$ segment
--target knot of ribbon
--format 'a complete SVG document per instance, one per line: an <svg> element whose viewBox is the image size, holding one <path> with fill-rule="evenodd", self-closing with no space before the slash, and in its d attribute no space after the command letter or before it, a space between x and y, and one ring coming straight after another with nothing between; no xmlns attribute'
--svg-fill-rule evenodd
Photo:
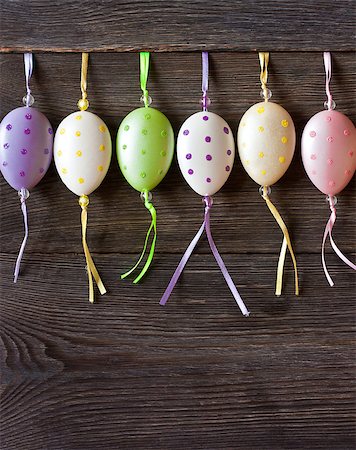
<svg viewBox="0 0 356 450"><path fill-rule="evenodd" d="M96 268L88 247L86 238L87 224L87 208L89 204L89 199L87 195L82 195L79 199L79 204L82 209L81 215L82 235L82 243L86 261L86 267L88 276L89 288L89 302L94 304L94 294L93 277L97 285L100 293L102 296L107 292L104 285Z"/></svg>
<svg viewBox="0 0 356 450"><path fill-rule="evenodd" d="M330 285L330 286L334 286L334 282L328 272L325 260L325 245L327 237L329 236L330 242L333 249L337 256L346 264L354 270L356 270L356 265L351 262L340 250L335 243L332 236L332 230L334 225L336 221L336 207L335 209L336 201L336 197L327 196L327 198L331 212L329 219L326 225L323 237L322 244L322 263L325 275Z"/></svg>
<svg viewBox="0 0 356 450"><path fill-rule="evenodd" d="M143 249L138 260L134 266L127 272L121 275L121 279L125 278L135 271L143 259L147 248L149 239L152 232L153 232L153 238L151 244L150 250L145 264L138 276L134 279L133 283L137 284L145 274L150 266L152 262L154 255L157 238L157 217L156 210L151 202L152 198L150 193L146 189L141 195L145 206L151 214L151 223L148 229L144 243Z"/></svg>
<svg viewBox="0 0 356 450"><path fill-rule="evenodd" d="M210 196L205 196L203 200L205 204L205 211L203 223L195 236L187 248L176 269L160 301L160 305L165 305L180 276L192 253L204 231L206 232L207 237L211 250L233 296L241 311L244 316L249 316L249 312L246 307L219 253L211 233L210 226L210 211L214 202Z"/></svg>
<svg viewBox="0 0 356 450"><path fill-rule="evenodd" d="M280 253L277 269L276 286L275 294L280 297L282 290L283 273L286 253L287 247L288 247L293 262L295 277L295 295L299 296L299 288L298 275L297 264L288 230L283 220L274 204L273 204L269 198L267 186L263 186L262 191L262 196L266 203L270 211L274 217L282 231L283 235L283 240Z"/></svg>
<svg viewBox="0 0 356 450"><path fill-rule="evenodd" d="M22 187L18 194L20 198L21 206L23 216L25 233L19 252L16 262L15 266L14 275L14 283L17 283L18 277L19 275L21 262L24 252L28 238L29 233L28 222L28 216L27 212L26 201L29 196L28 190Z"/></svg>

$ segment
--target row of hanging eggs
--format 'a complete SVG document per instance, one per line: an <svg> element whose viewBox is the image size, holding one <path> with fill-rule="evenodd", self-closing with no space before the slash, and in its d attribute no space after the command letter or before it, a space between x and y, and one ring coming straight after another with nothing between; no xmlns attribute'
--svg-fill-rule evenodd
<svg viewBox="0 0 356 450"><path fill-rule="evenodd" d="M111 139L107 126L98 116L87 111L78 111L71 114L62 121L57 130L54 145L54 158L59 175L68 188L77 195L90 194L100 185L109 167L111 156ZM295 129L292 119L285 109L273 102L261 102L251 107L241 119L238 132L238 148L242 164L252 179L262 186L274 184L281 178L291 163L295 147ZM219 190L225 182L233 166L235 149L234 141L229 125L217 114L210 112L198 112L186 120L178 133L177 148L178 163L187 182L199 195L211 195ZM173 157L173 130L168 120L158 109L142 107L133 111L123 120L117 134L117 154L120 167L127 181L138 191L151 190L158 185L167 173ZM325 194L335 195L347 185L355 172L356 140L355 127L349 119L339 112L333 110L319 112L307 123L302 139L302 152L305 169L315 186ZM8 183L16 190L23 188L31 189L39 183L49 167L52 155L53 129L44 114L32 107L26 106L15 109L5 116L0 125L0 135L1 151L0 156L1 172Z"/></svg>
<svg viewBox="0 0 356 450"><path fill-rule="evenodd" d="M84 194L88 195L100 185L109 167L112 149L110 133L102 119L89 111L77 111L67 116L59 125L54 142L54 157L57 170L62 180L71 191L79 196ZM212 195L221 188L230 174L234 161L235 147L231 129L224 119L212 112L197 112L186 120L178 133L177 148L178 163L186 181L199 195ZM251 107L241 119L238 132L238 149L243 166L252 179L262 186L274 184L281 178L291 163L295 147L295 130L293 122L287 111L276 103L262 102ZM173 131L169 121L160 111L151 107L143 107L132 111L122 122L117 135L117 155L121 170L127 181L138 191L151 190L164 178L172 162L174 145ZM14 189L31 189L42 179L50 164L52 153L53 131L48 119L34 107L26 106L14 110L5 116L0 126L0 141L1 145L0 162L3 176ZM303 156L306 169L313 182L322 192L333 195L344 187L351 178L355 170L355 128L347 117L336 111L323 111L312 118L306 127L303 136ZM332 154L332 164L330 157L331 148L340 149ZM328 182L329 177L335 183Z"/></svg>
<svg viewBox="0 0 356 450"><path fill-rule="evenodd" d="M260 185L272 185L284 174L291 162L295 147L295 128L289 113L279 105L270 101L255 104L245 113L240 122L238 133L238 146L240 158L247 173ZM117 154L120 167L127 181L138 191L152 190L166 175L173 157L173 131L168 119L158 110L148 106L134 110L123 121L117 133ZM77 195L94 191L100 184L108 169L111 157L111 139L106 124L96 115L85 110L71 113L60 124L55 137L54 154L57 170L64 183ZM211 112L198 112L186 120L179 132L177 146L178 161L184 177L196 192L203 195L218 191L231 171L234 158L234 143L230 128L222 118ZM341 190L352 177L355 170L355 127L347 117L336 111L331 110L318 113L306 125L302 139L302 150L304 166L313 183L324 193L333 195ZM21 108L17 108L4 117L0 126L1 153L0 157L2 174L14 189L32 188L41 180L51 163L53 131L47 117L29 104ZM195 148L202 148L202 155L196 155Z"/></svg>
<svg viewBox="0 0 356 450"><path fill-rule="evenodd" d="M61 122L56 133L54 144L55 164L61 178L68 188L78 196L88 195L100 185L109 167L111 156L111 140L107 125L96 115L85 110L89 106L85 104L80 110L69 115ZM117 154L120 167L127 181L139 192L152 190L166 175L173 157L174 147L173 131L168 119L159 111L147 105L133 111L123 121L117 134ZM238 133L238 148L242 163L249 175L260 185L269 186L282 177L291 162L295 147L295 129L291 117L283 107L266 100L254 105L242 116ZM234 160L234 141L231 130L223 118L211 112L203 111L193 115L186 120L179 131L177 143L178 162L183 175L190 186L200 195L212 195L221 188L229 176ZM0 124L0 167L5 179L16 190L33 188L42 178L49 166L52 152L53 130L46 117L33 107L28 94L25 107L12 110ZM353 176L356 166L356 138L355 127L347 117L335 111L324 111L315 115L306 125L302 141L303 161L308 174L313 182L322 192L332 195L341 190Z"/></svg>

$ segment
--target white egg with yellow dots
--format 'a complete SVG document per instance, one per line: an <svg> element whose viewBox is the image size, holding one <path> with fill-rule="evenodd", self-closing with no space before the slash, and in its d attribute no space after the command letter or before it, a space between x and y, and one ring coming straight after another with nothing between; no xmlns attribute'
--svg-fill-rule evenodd
<svg viewBox="0 0 356 450"><path fill-rule="evenodd" d="M277 104L272 102L260 102L250 107L243 116L239 124L237 140L238 142L238 150L241 161L246 171L255 182L263 186L270 186L277 182L284 174L287 170L292 160L295 148L296 136L294 124L290 115L284 108Z"/></svg>
<svg viewBox="0 0 356 450"><path fill-rule="evenodd" d="M60 124L57 130L54 141L54 159L57 170L64 184L74 193L79 196L84 195L88 195L96 189L102 182L108 170L110 164L112 152L112 147L111 136L105 123L96 115L87 111L77 111L67 116Z"/></svg>

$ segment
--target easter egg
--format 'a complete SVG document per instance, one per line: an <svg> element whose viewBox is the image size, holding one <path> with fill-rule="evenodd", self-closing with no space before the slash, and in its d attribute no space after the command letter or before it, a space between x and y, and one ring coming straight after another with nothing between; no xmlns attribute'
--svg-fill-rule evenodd
<svg viewBox="0 0 356 450"><path fill-rule="evenodd" d="M234 162L235 150L234 139L230 127L224 119L215 113L205 111L195 113L184 122L178 134L177 147L178 164L185 179L192 189L200 195L207 196L215 194L224 185L230 174Z"/></svg>
<svg viewBox="0 0 356 450"><path fill-rule="evenodd" d="M122 122L118 130L117 137L117 157L120 168L124 176L130 185L136 190L141 192L146 190L150 191L160 183L167 173L172 161L174 152L174 135L172 127L166 116L158 110L150 107L143 107L134 110L127 115Z"/></svg>
<svg viewBox="0 0 356 450"><path fill-rule="evenodd" d="M60 124L57 130L54 141L54 159L57 170L64 184L74 193L79 196L84 195L88 195L94 191L102 182L106 174L110 164L112 149L111 138L108 129L103 120L93 113L86 111L77 111L67 116Z"/></svg>
<svg viewBox="0 0 356 450"><path fill-rule="evenodd" d="M270 186L277 182L284 174L288 168L292 160L294 154L296 137L294 124L290 115L284 108L277 104L272 102L260 102L250 107L243 116L240 122L238 130L238 150L241 161L246 171L255 182L263 186Z"/></svg>
<svg viewBox="0 0 356 450"><path fill-rule="evenodd" d="M6 180L14 189L19 190L22 188L30 189L37 185L43 177L48 169L52 158L53 136L53 131L50 123L44 114L32 107L19 107L7 114L2 121L0 127L0 168L3 175Z"/></svg>
<svg viewBox="0 0 356 450"><path fill-rule="evenodd" d="M325 110L314 115L308 122L303 131L301 147L303 164L308 176L312 182L321 192L332 196L342 191L349 182L353 176L356 168L356 132L355 127L350 119L340 112L332 110Z"/></svg>

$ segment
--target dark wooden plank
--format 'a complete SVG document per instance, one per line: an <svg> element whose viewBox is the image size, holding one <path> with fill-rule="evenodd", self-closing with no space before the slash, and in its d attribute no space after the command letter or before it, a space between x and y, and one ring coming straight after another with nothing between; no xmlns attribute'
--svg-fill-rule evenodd
<svg viewBox="0 0 356 450"><path fill-rule="evenodd" d="M216 195L212 216L214 233L221 252L278 253L281 239L281 232L257 191L258 187L246 174L237 158L230 179L221 192ZM136 192L125 181L120 174L114 157L109 173L103 184L91 197L89 239L94 252L108 252L139 253L149 218ZM30 215L31 236L27 252L81 252L79 209L76 197L68 191L52 168L41 184L35 188L28 203ZM308 252L319 253L322 235L329 213L324 197L308 180L302 167L299 142L294 160L287 174L273 188L273 199L280 209L292 235L297 253ZM118 124L128 112L139 105L138 56L131 54L94 54L91 59L89 75L89 97L93 110L106 120L114 138ZM324 101L324 72L321 53L314 53L310 59L308 69L304 68L305 54L272 53L271 58L270 85L274 94L273 99L286 107L294 118L298 131L298 142L304 125L311 116L321 109ZM149 87L156 107L160 108L172 120L176 133L183 120L199 108L201 63L199 54L158 54L153 56ZM241 116L249 106L259 100L259 63L255 54L228 53L224 54L212 53L211 58L210 95L213 102L211 109L227 119L235 133ZM157 252L182 252L199 226L203 215L201 200L184 181L174 160L173 166L163 183L154 191L154 201L158 211L159 237ZM33 89L38 107L48 116L55 127L63 117L74 110L79 95L80 55L37 55ZM16 193L1 179L1 247L4 252L17 252L22 236L22 218ZM2 55L0 59L1 75L0 86L1 116L18 105L24 91L22 60L21 55ZM350 61L347 53L336 53L334 57L333 93L339 109L355 121L354 100L354 80L355 62ZM353 182L340 194L338 206L339 217L334 230L336 240L346 253L354 249L354 224L352 217L355 194ZM178 230L182 239L176 239ZM206 245L203 251L209 251Z"/></svg>
<svg viewBox="0 0 356 450"><path fill-rule="evenodd" d="M83 258L72 255L51 256L33 255L25 277L15 287L7 275L12 271L14 255L1 254L2 267L1 298L1 328L4 357L1 382L4 388L2 399L2 448L8 450L48 449L55 450L138 448L151 449L191 448L196 449L316 449L351 450L355 447L354 410L355 379L354 336L354 302L348 290L354 279L351 271L340 269L337 262L330 267L337 272L338 284L333 290L327 288L318 256L304 255L300 265L309 272L302 277L312 279L314 283L305 283L302 297L297 299L289 293L278 300L272 293L271 257L258 255L227 255L226 262L253 314L248 319L241 316L211 256L198 254L193 256L180 283L166 307L160 307L157 302L167 283L177 259L177 255L165 255L156 260L155 269L139 287L118 281L115 268L119 261L126 266L131 258L124 255L99 255L96 261L111 291L93 306L86 302Z"/></svg>
<svg viewBox="0 0 356 450"><path fill-rule="evenodd" d="M256 49L275 50L355 50L354 35L355 9L352 0L340 0L336 2L328 0L309 1L303 0L297 2L290 0L279 3L272 0L260 1L224 0L226 1L181 0L172 2L168 5L165 0L145 1L84 0L80 2L53 0L49 3L42 0L23 1L19 0L0 0L0 51L5 52L30 50L58 52L79 51L113 51L117 52L147 50L153 51L220 50L256 51Z"/></svg>

